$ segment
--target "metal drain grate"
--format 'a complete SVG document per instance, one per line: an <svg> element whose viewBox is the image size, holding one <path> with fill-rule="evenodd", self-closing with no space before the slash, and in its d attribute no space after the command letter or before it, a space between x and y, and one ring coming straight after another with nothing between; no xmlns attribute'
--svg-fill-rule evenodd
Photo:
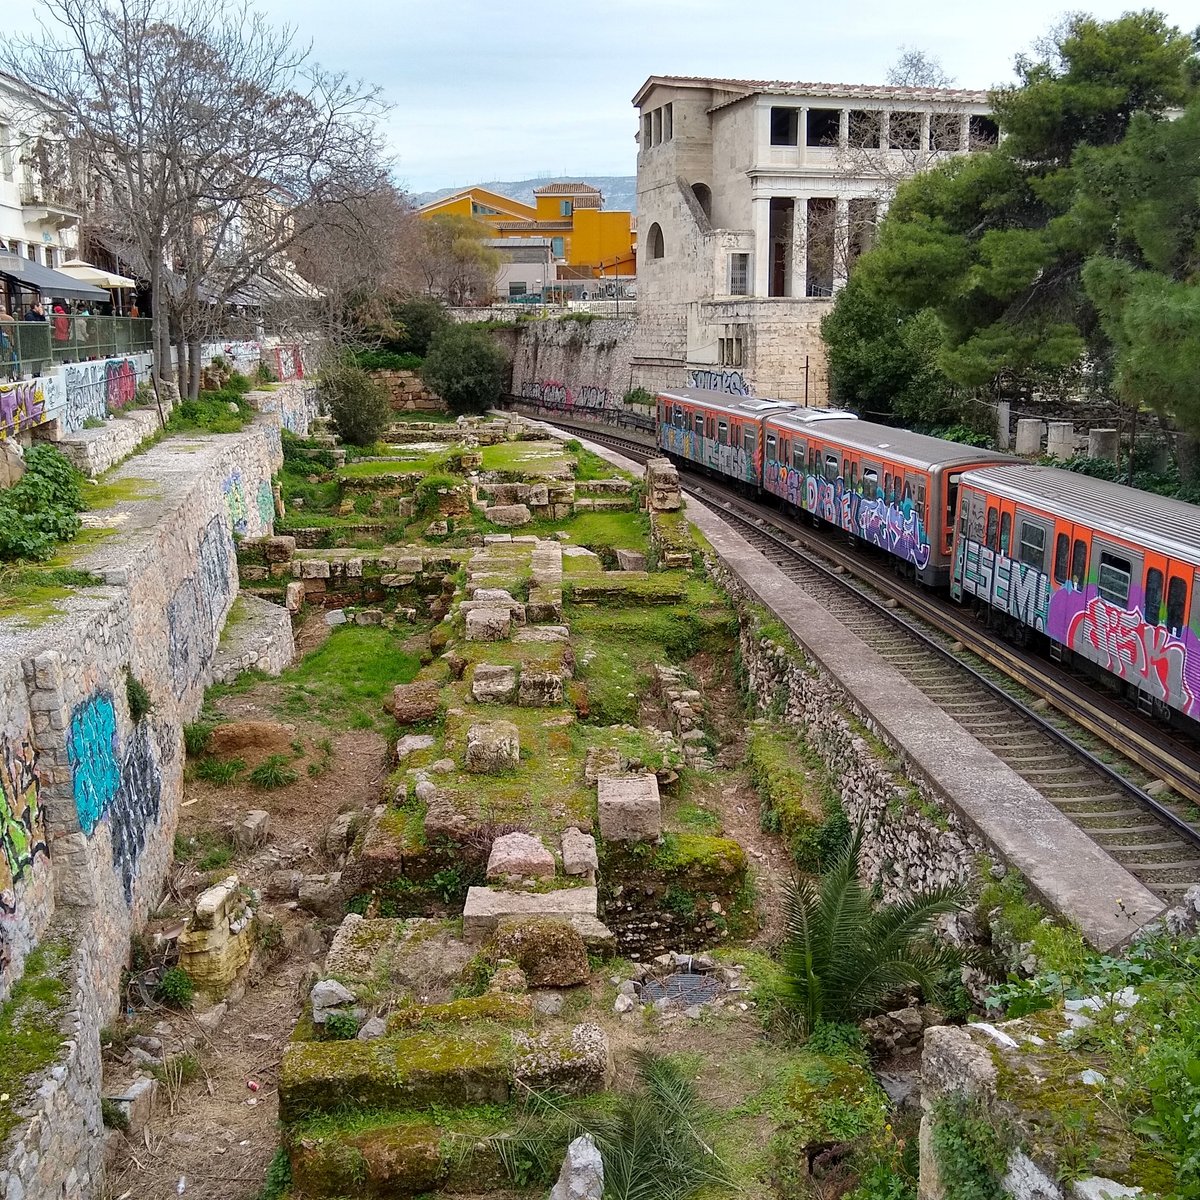
<svg viewBox="0 0 1200 1200"><path fill-rule="evenodd" d="M642 1003L652 1004L663 999L684 1007L712 1002L723 990L721 982L713 975L692 972L680 971L658 979L647 979L642 985L639 998Z"/></svg>

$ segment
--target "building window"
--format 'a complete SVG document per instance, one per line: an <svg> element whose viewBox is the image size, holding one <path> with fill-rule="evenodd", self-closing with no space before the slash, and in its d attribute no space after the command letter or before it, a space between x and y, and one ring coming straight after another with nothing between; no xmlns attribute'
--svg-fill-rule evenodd
<svg viewBox="0 0 1200 1200"><path fill-rule="evenodd" d="M810 147L833 146L837 145L839 140L840 110L834 109L814 108L807 111L806 145Z"/></svg>
<svg viewBox="0 0 1200 1200"><path fill-rule="evenodd" d="M471 207L472 215L478 216L485 215L499 215L497 210L489 206L472 201Z"/></svg>
<svg viewBox="0 0 1200 1200"><path fill-rule="evenodd" d="M560 216L565 217L570 217L573 212L573 202L569 199L560 201Z"/></svg>
<svg viewBox="0 0 1200 1200"><path fill-rule="evenodd" d="M701 182L692 184L692 192L706 217L711 221L712 215L712 199L710 187Z"/></svg>
<svg viewBox="0 0 1200 1200"><path fill-rule="evenodd" d="M557 259L565 257L564 243L564 239L561 235L551 238L551 256Z"/></svg>
<svg viewBox="0 0 1200 1200"><path fill-rule="evenodd" d="M13 181L13 162L11 134L10 126L0 124L0 177L7 181Z"/></svg>
<svg viewBox="0 0 1200 1200"><path fill-rule="evenodd" d="M968 137L970 150L980 150L989 149L997 145L999 137L998 125L990 117L973 115L969 117Z"/></svg>
<svg viewBox="0 0 1200 1200"><path fill-rule="evenodd" d="M653 140L655 145L661 144L663 140L662 131L662 108L653 110L652 115Z"/></svg>
<svg viewBox="0 0 1200 1200"><path fill-rule="evenodd" d="M912 111L894 111L890 114L889 125L888 144L890 149L916 149L920 148L921 113Z"/></svg>
<svg viewBox="0 0 1200 1200"><path fill-rule="evenodd" d="M719 364L724 367L741 367L743 363L743 339L741 335L734 335L718 338Z"/></svg>
<svg viewBox="0 0 1200 1200"><path fill-rule="evenodd" d="M770 111L770 144L774 146L798 146L798 121L800 110L795 107L772 107Z"/></svg>
<svg viewBox="0 0 1200 1200"><path fill-rule="evenodd" d="M527 294L527 284L524 282L510 282L508 285L508 296L512 298L523 296Z"/></svg>
<svg viewBox="0 0 1200 1200"><path fill-rule="evenodd" d="M863 110L850 110L848 118L848 145L852 148L876 149L880 147L881 126L881 115L879 111Z"/></svg>
<svg viewBox="0 0 1200 1200"><path fill-rule="evenodd" d="M660 225L656 222L651 225L648 235L648 241L649 255L651 259L662 259L665 254L664 239Z"/></svg>
<svg viewBox="0 0 1200 1200"><path fill-rule="evenodd" d="M643 115L643 147L647 149L653 147L653 135L652 116L649 112Z"/></svg>
<svg viewBox="0 0 1200 1200"><path fill-rule="evenodd" d="M750 256L749 252L735 252L730 254L729 295L744 296L749 295L750 274L749 270Z"/></svg>
<svg viewBox="0 0 1200 1200"><path fill-rule="evenodd" d="M673 103L668 103L662 108L663 116L663 140L670 141L673 137Z"/></svg>
<svg viewBox="0 0 1200 1200"><path fill-rule="evenodd" d="M930 150L936 152L958 151L962 143L962 115L953 113L933 113L930 118Z"/></svg>

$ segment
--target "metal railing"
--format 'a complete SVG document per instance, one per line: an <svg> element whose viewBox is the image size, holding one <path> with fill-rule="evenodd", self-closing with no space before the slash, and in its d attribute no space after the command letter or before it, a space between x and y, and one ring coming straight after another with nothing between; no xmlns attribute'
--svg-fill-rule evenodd
<svg viewBox="0 0 1200 1200"><path fill-rule="evenodd" d="M59 365L147 352L152 349L152 321L148 318L60 315L49 313L45 321L0 320L0 378L21 378L42 374Z"/></svg>

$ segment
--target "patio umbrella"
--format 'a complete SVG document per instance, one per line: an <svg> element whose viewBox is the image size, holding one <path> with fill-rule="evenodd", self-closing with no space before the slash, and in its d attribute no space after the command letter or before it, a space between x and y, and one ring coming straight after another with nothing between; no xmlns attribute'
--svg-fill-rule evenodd
<svg viewBox="0 0 1200 1200"><path fill-rule="evenodd" d="M64 263L57 269L63 273L85 282L108 289L133 288L137 286L137 280L107 271L79 259L73 259Z"/></svg>

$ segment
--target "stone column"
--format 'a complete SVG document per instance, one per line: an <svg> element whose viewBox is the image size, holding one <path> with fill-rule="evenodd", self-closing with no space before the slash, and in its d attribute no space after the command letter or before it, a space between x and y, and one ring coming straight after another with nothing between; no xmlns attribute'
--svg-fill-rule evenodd
<svg viewBox="0 0 1200 1200"><path fill-rule="evenodd" d="M757 197L752 200L753 226L755 242L754 247L754 280L753 295L757 297L766 297L769 293L770 269L770 197Z"/></svg>
<svg viewBox="0 0 1200 1200"><path fill-rule="evenodd" d="M996 408L997 446L999 450L1008 450L1011 444L1010 423L1010 404L1008 400L998 401Z"/></svg>
<svg viewBox="0 0 1200 1200"><path fill-rule="evenodd" d="M804 298L807 294L807 243L808 199L803 197L797 197L794 202L791 255L792 265L792 279L791 296Z"/></svg>
<svg viewBox="0 0 1200 1200"><path fill-rule="evenodd" d="M1088 458L1103 458L1115 462L1118 456L1119 444L1119 437L1118 430L1114 428L1094 428L1089 431L1088 438Z"/></svg>
<svg viewBox="0 0 1200 1200"><path fill-rule="evenodd" d="M920 115L920 150L927 153L930 149L931 139L931 113L927 110L923 110Z"/></svg>
<svg viewBox="0 0 1200 1200"><path fill-rule="evenodd" d="M1075 450L1075 436L1073 423L1069 421L1052 421L1048 423L1047 454L1055 458L1064 460L1073 457Z"/></svg>
<svg viewBox="0 0 1200 1200"><path fill-rule="evenodd" d="M835 199L833 288L835 295L847 282L847 263L849 251L849 198L840 196Z"/></svg>
<svg viewBox="0 0 1200 1200"><path fill-rule="evenodd" d="M1016 439L1016 454L1026 456L1035 456L1040 454L1042 438L1045 428L1045 423L1038 418L1021 418L1017 420Z"/></svg>

